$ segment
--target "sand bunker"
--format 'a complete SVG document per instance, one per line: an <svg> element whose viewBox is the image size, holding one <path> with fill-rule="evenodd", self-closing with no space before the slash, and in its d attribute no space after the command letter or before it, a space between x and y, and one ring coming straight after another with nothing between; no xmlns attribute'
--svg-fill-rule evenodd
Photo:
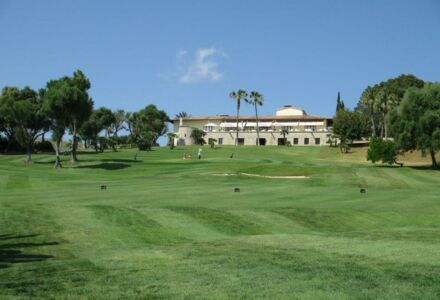
<svg viewBox="0 0 440 300"><path fill-rule="evenodd" d="M234 176L241 175L255 177L267 178L278 179L304 179L309 178L311 177L298 175L296 176L272 176L255 174L247 173L236 173L238 174L230 173L216 173L218 174L213 174L211 175L220 176Z"/></svg>

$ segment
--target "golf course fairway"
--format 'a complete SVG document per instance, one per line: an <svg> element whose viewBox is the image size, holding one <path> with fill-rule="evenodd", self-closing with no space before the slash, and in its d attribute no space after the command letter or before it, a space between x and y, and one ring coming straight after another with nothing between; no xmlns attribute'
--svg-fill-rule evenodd
<svg viewBox="0 0 440 300"><path fill-rule="evenodd" d="M205 145L202 159L182 160L183 153L191 153L195 159L199 147L163 148L139 152L134 161L136 150L98 153L86 152L79 153L79 163L71 164L65 155L62 169L53 169L54 154L35 154L33 164L24 164L25 155L0 155L0 298L106 299L123 298L166 299L253 299L258 298L293 299L440 299L440 171L429 169L429 158L423 159L416 155L400 158L405 163L403 168L365 162L365 148L353 148L352 153L342 154L337 148L321 147L222 147L212 149Z"/></svg>

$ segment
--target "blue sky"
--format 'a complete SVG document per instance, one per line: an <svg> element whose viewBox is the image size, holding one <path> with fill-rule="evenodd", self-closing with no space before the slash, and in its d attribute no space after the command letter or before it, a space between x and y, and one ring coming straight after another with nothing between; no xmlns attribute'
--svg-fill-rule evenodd
<svg viewBox="0 0 440 300"><path fill-rule="evenodd" d="M91 94L97 107L104 106L134 111L153 103L171 116L182 110L194 115L235 113L235 104L227 97L230 91L239 89L256 90L264 94L266 101L261 110L262 114L273 114L275 109L285 104L291 104L304 108L308 113L333 116L338 90L347 105L353 107L366 86L403 73L411 73L425 80L440 81L440 0L398 0L270 1L177 1L45 1L16 1L0 0L0 85L43 87L47 80L69 75L76 69L82 69L92 82ZM252 114L252 108L243 105L242 114Z"/></svg>

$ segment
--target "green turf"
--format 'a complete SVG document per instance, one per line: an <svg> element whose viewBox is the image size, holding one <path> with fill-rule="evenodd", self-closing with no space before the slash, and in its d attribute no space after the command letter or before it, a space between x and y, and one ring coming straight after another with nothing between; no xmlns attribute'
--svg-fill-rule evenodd
<svg viewBox="0 0 440 300"><path fill-rule="evenodd" d="M440 299L440 172L423 168L375 166L363 161L364 153L355 149L353 154L342 155L337 149L313 147L251 147L211 149L204 147L204 160L182 161L183 152L196 154L198 148L162 149L138 153L138 161L133 161L134 151L80 154L81 163L73 165L64 160L65 169L57 170L52 169L52 155L34 155L34 165L25 166L22 155L0 155L0 299L37 297L58 299L169 298L204 299L208 298L347 299ZM244 176L239 173L266 175L306 175L308 179L274 179ZM358 188L367 188L367 194L361 194ZM240 193L234 193L234 187L240 187ZM239 175L233 176L219 176L225 173ZM101 190L100 185L107 185L107 190Z"/></svg>

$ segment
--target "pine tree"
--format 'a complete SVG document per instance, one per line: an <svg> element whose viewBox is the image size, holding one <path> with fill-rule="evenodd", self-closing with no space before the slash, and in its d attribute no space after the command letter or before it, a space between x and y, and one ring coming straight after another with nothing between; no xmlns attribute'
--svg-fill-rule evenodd
<svg viewBox="0 0 440 300"><path fill-rule="evenodd" d="M337 113L340 109L344 109L345 108L345 104L344 103L342 99L341 101L340 92L338 92L337 102L336 111Z"/></svg>

